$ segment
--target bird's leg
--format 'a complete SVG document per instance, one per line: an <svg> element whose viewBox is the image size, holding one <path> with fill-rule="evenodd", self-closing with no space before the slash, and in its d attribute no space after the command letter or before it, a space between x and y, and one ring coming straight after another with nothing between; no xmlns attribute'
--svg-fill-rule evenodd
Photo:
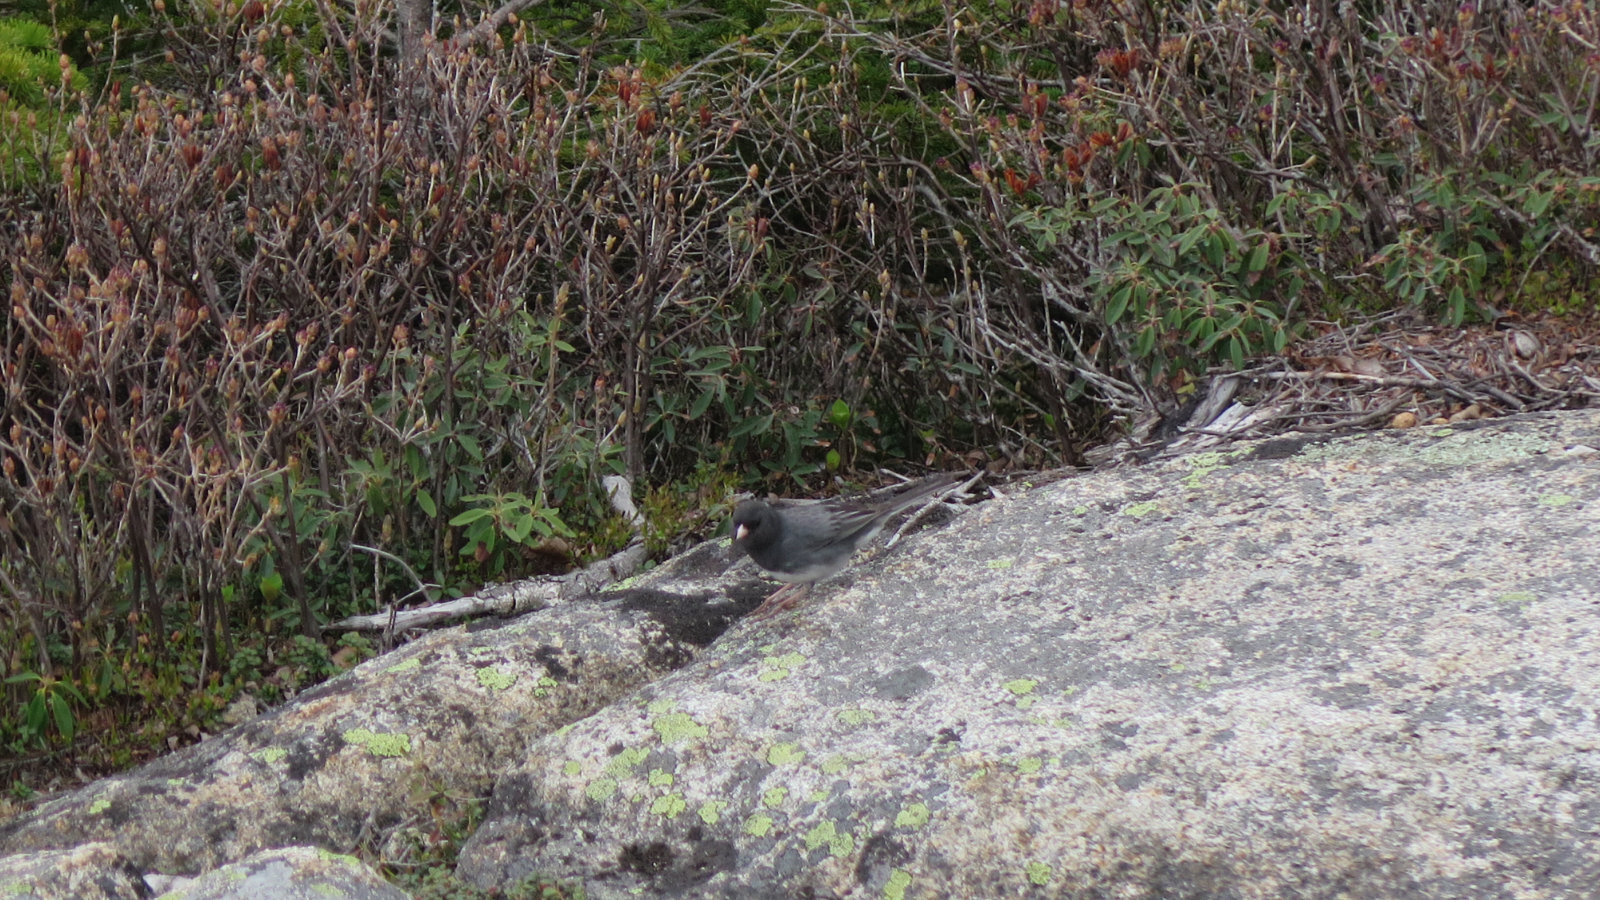
<svg viewBox="0 0 1600 900"><path fill-rule="evenodd" d="M767 597L763 602L748 615L749 619L762 618L793 607L803 596L809 594L810 584L802 582L786 584Z"/></svg>

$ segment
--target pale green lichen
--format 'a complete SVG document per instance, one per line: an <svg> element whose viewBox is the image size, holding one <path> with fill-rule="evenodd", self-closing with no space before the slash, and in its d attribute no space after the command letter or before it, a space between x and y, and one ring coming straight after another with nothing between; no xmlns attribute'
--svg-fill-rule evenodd
<svg viewBox="0 0 1600 900"><path fill-rule="evenodd" d="M722 812L729 805L727 801L709 800L701 805L697 811L700 819L707 825L714 825L719 822Z"/></svg>
<svg viewBox="0 0 1600 900"><path fill-rule="evenodd" d="M822 763L821 768L824 773L830 775L836 775L842 772L850 765L850 761L843 755L835 755L825 759Z"/></svg>
<svg viewBox="0 0 1600 900"><path fill-rule="evenodd" d="M1003 686L1007 691L1017 695L1023 695L1031 693L1037 686L1039 682L1035 679L1027 678L1021 678L1006 682Z"/></svg>
<svg viewBox="0 0 1600 900"><path fill-rule="evenodd" d="M285 758L288 754L284 748L278 747L267 747L250 754L252 758L269 765L273 764Z"/></svg>
<svg viewBox="0 0 1600 900"><path fill-rule="evenodd" d="M813 802L819 803L828 799L831 794L829 790L825 789L819 789L814 791L809 795L809 799Z"/></svg>
<svg viewBox="0 0 1600 900"><path fill-rule="evenodd" d="M600 778L590 783L585 790L585 794L590 800L598 802L609 800L616 792L618 785L616 781L610 778Z"/></svg>
<svg viewBox="0 0 1600 900"><path fill-rule="evenodd" d="M798 744L793 742L785 742L773 745L768 750L766 757L768 763L775 766L792 765L797 764L803 760L806 755L804 751L800 750Z"/></svg>
<svg viewBox="0 0 1600 900"><path fill-rule="evenodd" d="M1543 506L1555 508L1560 508L1576 502L1576 498L1569 495L1559 493L1543 494L1538 499L1538 503Z"/></svg>
<svg viewBox="0 0 1600 900"><path fill-rule="evenodd" d="M651 724L663 744L692 744L706 737L709 733L708 728L695 722L692 717L684 713L670 713L657 717Z"/></svg>
<svg viewBox="0 0 1600 900"><path fill-rule="evenodd" d="M769 656L763 659L761 666L761 671L758 675L758 680L765 682L777 681L787 678L794 669L807 662L806 657L797 652L791 652L778 656Z"/></svg>
<svg viewBox="0 0 1600 900"><path fill-rule="evenodd" d="M609 761L605 768L606 774L619 779L629 776L635 768L644 762L648 755L647 751L641 748L624 748Z"/></svg>
<svg viewBox="0 0 1600 900"><path fill-rule="evenodd" d="M648 776L648 782L651 786L660 787L670 787L674 782L674 775L671 773L658 768L652 769Z"/></svg>
<svg viewBox="0 0 1600 900"><path fill-rule="evenodd" d="M410 737L403 733L378 733L362 727L345 731L342 736L347 743L362 747L370 754L380 757L400 757L409 754L411 750Z"/></svg>
<svg viewBox="0 0 1600 900"><path fill-rule="evenodd" d="M329 862L337 862L346 865L354 866L362 864L356 856L338 853L324 849L318 848L316 852L319 859Z"/></svg>
<svg viewBox="0 0 1600 900"><path fill-rule="evenodd" d="M1192 489L1198 489L1206 476L1224 466L1224 457L1222 453L1215 452L1197 454L1184 461L1191 472L1182 480L1185 486Z"/></svg>
<svg viewBox="0 0 1600 900"><path fill-rule="evenodd" d="M1020 773L1025 774L1030 774L1035 773L1041 770L1043 763L1041 759L1036 757L1025 757L1017 761L1017 768Z"/></svg>
<svg viewBox="0 0 1600 900"><path fill-rule="evenodd" d="M896 826L905 828L918 829L927 824L931 817L931 812L925 804L918 802L909 805L903 810L897 814L895 821Z"/></svg>
<svg viewBox="0 0 1600 900"><path fill-rule="evenodd" d="M1086 515L1090 512L1090 508L1088 506L1080 504L1072 509L1072 514L1079 517Z"/></svg>
<svg viewBox="0 0 1600 900"><path fill-rule="evenodd" d="M1003 570L1010 569L1014 564L1014 560L1010 558L1002 558L985 562L985 567L992 570Z"/></svg>
<svg viewBox="0 0 1600 900"><path fill-rule="evenodd" d="M414 657L389 667L384 670L387 673L396 673L421 668L421 661Z"/></svg>
<svg viewBox="0 0 1600 900"><path fill-rule="evenodd" d="M1513 591L1501 595L1497 598L1499 602L1521 606L1536 602L1539 599L1535 593L1527 591Z"/></svg>
<svg viewBox="0 0 1600 900"><path fill-rule="evenodd" d="M767 815L758 813L748 818L745 822L743 828L745 833L755 837L764 837L773 829L773 819Z"/></svg>
<svg viewBox="0 0 1600 900"><path fill-rule="evenodd" d="M1400 439L1378 440L1367 439L1339 441L1302 448L1299 457L1306 460L1339 461L1354 459L1392 459L1398 461L1416 461L1431 465L1462 466L1523 459L1547 452L1550 448L1549 442L1536 436L1524 434L1461 432L1443 429L1431 433L1439 440L1426 444L1404 443Z"/></svg>
<svg viewBox="0 0 1600 900"><path fill-rule="evenodd" d="M902 869L893 869L884 887L883 896L886 900L904 900L907 890L912 882L912 877L909 872Z"/></svg>
<svg viewBox="0 0 1600 900"><path fill-rule="evenodd" d="M582 764L575 760L568 760L563 764L562 771L565 776L570 777L574 777L580 775L582 771Z"/></svg>
<svg viewBox="0 0 1600 900"><path fill-rule="evenodd" d="M97 798L88 806L87 812L92 815L97 815L108 810L111 806L111 802L106 797Z"/></svg>
<svg viewBox="0 0 1600 900"><path fill-rule="evenodd" d="M515 684L517 678L516 674L503 673L493 667L485 667L477 670L475 674L479 684L491 690L505 690Z"/></svg>
<svg viewBox="0 0 1600 900"><path fill-rule="evenodd" d="M676 707L676 700L666 698L649 701L646 706L647 711L652 715L661 715L672 712Z"/></svg>
<svg viewBox="0 0 1600 900"><path fill-rule="evenodd" d="M768 789L763 795L762 801L765 806L776 809L787 799L788 791L786 787L779 786Z"/></svg>
<svg viewBox="0 0 1600 900"><path fill-rule="evenodd" d="M839 711L837 715L840 720L849 726L857 726L876 719L876 713L861 708L847 708Z"/></svg>
<svg viewBox="0 0 1600 900"><path fill-rule="evenodd" d="M1053 868L1043 863L1034 861L1028 863L1025 869L1025 875L1031 884L1042 886L1047 885L1053 876Z"/></svg>
<svg viewBox="0 0 1600 900"><path fill-rule="evenodd" d="M546 674L537 680L534 692L535 697L539 698L543 698L547 696L552 688L559 686L559 682L554 678Z"/></svg>
<svg viewBox="0 0 1600 900"><path fill-rule="evenodd" d="M652 813L670 819L674 819L687 809L687 802L679 793L671 793L658 798L652 802L650 809Z"/></svg>
<svg viewBox="0 0 1600 900"><path fill-rule="evenodd" d="M1142 503L1132 504L1124 508L1123 514L1133 518L1141 518L1149 514L1157 511L1161 509L1161 504L1156 501L1147 501Z"/></svg>
<svg viewBox="0 0 1600 900"><path fill-rule="evenodd" d="M854 850L854 837L848 833L840 833L835 822L831 820L824 820L808 831L803 840L808 851L813 851L825 845L829 848L830 855L837 857L846 857Z"/></svg>

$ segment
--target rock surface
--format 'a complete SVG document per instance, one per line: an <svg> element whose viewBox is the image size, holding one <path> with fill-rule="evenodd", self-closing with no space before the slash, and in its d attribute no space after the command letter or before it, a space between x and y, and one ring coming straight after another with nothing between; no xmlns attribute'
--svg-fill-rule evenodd
<svg viewBox="0 0 1600 900"><path fill-rule="evenodd" d="M49 850L17 854L0 858L0 896L13 900L146 900L153 895L139 868L109 844L97 842L60 850Z"/></svg>
<svg viewBox="0 0 1600 900"><path fill-rule="evenodd" d="M390 884L369 867L354 857L306 847L292 847L258 852L241 861L174 884L160 896L160 900L349 900L406 900L407 894Z"/></svg>
<svg viewBox="0 0 1600 900"><path fill-rule="evenodd" d="M815 897L1510 898L1548 900L1596 897L1600 866L1600 410L1333 439L1271 440L1220 453L1077 477L989 502L825 581L795 612L721 631L765 593L759 582L727 582L720 550L704 546L602 601L432 634L210 741L54 801L0 828L0 853L99 854L80 870L201 873L271 847L303 844L341 853L430 814L429 797L492 795L486 819L460 857L459 874L485 887L506 887L533 873L583 881L588 897ZM0 860L1 874L43 858L32 854Z"/></svg>
<svg viewBox="0 0 1600 900"><path fill-rule="evenodd" d="M430 798L482 797L530 738L580 719L627 692L687 662L756 598L708 605L709 596L687 597L636 591L624 600L559 607L508 623L495 621L437 631L303 694L294 701L221 735L55 800L0 827L0 854L68 847L105 840L138 867L168 874L198 874L274 846L311 845L343 853L374 835L394 835L408 817L431 821Z"/></svg>
<svg viewBox="0 0 1600 900"><path fill-rule="evenodd" d="M462 853L459 872L483 886L535 872L584 879L590 897L748 897L1593 898L1600 878L1600 415L1588 411L1334 440L1275 440L1220 454L1077 478L981 506L944 530L923 532L877 567L856 567L786 620L742 624L689 665L564 730L533 739L497 783L487 819Z"/></svg>

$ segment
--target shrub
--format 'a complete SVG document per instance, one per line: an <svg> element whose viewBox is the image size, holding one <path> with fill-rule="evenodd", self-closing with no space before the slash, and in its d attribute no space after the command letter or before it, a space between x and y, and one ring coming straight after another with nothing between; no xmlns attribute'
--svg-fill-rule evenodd
<svg viewBox="0 0 1600 900"><path fill-rule="evenodd" d="M1600 71L1600 19L1588 3L1505 3L1482 15L1475 7L1395 1L1336 6L1187 2L1149 5L1039 0L990 4L942 17L919 32L876 30L841 16L833 25L895 60L895 86L962 147L940 166L944 215L979 247L977 278L1005 289L975 292L996 342L1023 352L1058 381L1126 413L1149 407L1204 367L1277 351L1306 318L1403 301L1436 311L1452 322L1495 313L1482 303L1487 283L1519 284L1538 268L1577 262L1585 279L1600 261L1594 230L1600 224L1590 94ZM1019 303L1037 311L1032 319L1014 313Z"/></svg>

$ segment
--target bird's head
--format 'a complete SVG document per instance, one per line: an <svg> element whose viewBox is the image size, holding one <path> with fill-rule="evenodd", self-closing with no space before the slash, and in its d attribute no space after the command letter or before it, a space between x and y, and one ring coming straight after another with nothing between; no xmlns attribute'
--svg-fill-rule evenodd
<svg viewBox="0 0 1600 900"><path fill-rule="evenodd" d="M771 507L763 502L751 500L742 503L735 509L732 520L733 544L746 548L767 546L777 539L779 527L778 518Z"/></svg>

